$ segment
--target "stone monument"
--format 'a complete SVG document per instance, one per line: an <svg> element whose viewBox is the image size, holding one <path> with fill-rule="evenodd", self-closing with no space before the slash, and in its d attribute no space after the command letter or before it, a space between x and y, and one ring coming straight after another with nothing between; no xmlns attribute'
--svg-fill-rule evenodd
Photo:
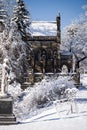
<svg viewBox="0 0 87 130"><path fill-rule="evenodd" d="M8 62L9 62L8 58L5 58L3 62L2 73L1 89L0 92L0 125L15 124L16 122L16 118L14 114L13 113L13 99L8 93L8 74L10 70L9 69Z"/></svg>

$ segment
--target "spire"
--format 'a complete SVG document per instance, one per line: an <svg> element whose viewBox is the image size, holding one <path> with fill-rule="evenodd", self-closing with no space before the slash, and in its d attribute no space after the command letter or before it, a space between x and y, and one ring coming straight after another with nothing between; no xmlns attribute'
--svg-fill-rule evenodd
<svg viewBox="0 0 87 130"><path fill-rule="evenodd" d="M60 12L56 18L57 26L57 32L60 32Z"/></svg>

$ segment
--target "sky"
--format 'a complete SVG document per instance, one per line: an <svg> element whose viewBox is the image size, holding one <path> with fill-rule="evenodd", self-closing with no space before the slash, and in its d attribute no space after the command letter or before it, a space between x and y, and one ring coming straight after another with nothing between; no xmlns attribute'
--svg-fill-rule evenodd
<svg viewBox="0 0 87 130"><path fill-rule="evenodd" d="M26 4L27 8L30 12L31 16L31 20L34 21L40 20L41 21L55 21L56 19L56 17L60 12L61 16L61 26L64 27L70 24L73 20L77 18L78 20L79 16L85 11L82 8L82 6L87 4L87 0L24 0Z"/></svg>

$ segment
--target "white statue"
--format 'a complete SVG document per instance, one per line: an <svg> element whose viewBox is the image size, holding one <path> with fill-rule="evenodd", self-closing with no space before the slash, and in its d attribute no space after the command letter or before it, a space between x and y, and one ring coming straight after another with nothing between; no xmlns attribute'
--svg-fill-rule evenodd
<svg viewBox="0 0 87 130"><path fill-rule="evenodd" d="M65 65L63 65L62 68L62 73L67 74L68 72L68 67Z"/></svg>
<svg viewBox="0 0 87 130"><path fill-rule="evenodd" d="M8 64L9 62L8 58L5 58L3 62L2 72L2 76L1 87L0 97L2 97L7 96L7 92L8 82L8 76L9 68Z"/></svg>

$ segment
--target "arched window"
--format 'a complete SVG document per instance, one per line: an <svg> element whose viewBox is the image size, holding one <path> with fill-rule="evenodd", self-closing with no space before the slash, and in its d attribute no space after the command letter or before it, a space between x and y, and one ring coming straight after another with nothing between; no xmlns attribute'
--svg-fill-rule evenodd
<svg viewBox="0 0 87 130"><path fill-rule="evenodd" d="M57 58L57 50L54 50L53 53L53 57L56 58Z"/></svg>

